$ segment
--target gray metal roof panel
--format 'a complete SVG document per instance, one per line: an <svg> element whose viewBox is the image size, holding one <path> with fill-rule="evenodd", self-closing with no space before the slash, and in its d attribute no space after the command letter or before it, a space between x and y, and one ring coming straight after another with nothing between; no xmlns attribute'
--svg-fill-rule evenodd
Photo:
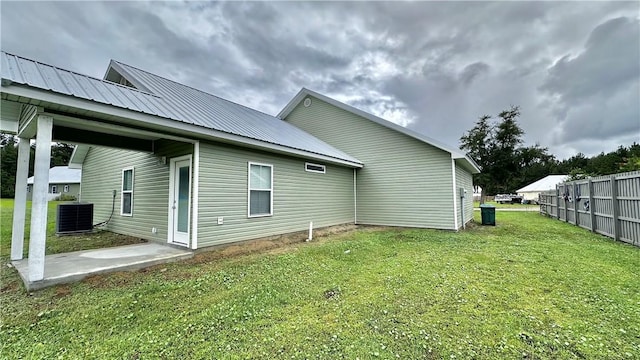
<svg viewBox="0 0 640 360"><path fill-rule="evenodd" d="M3 51L0 53L2 79L16 83L131 110L199 126L205 128L302 151L325 156L361 165L361 161L335 148L294 126L269 115L161 77L122 63L112 61L110 66L133 83L141 85L147 92L70 71L7 53Z"/></svg>
<svg viewBox="0 0 640 360"><path fill-rule="evenodd" d="M0 53L2 68L2 78L9 81L72 96L132 110L169 118L169 114L164 111L154 111L142 104L152 102L157 96L110 82L73 72L7 53L3 52Z"/></svg>
<svg viewBox="0 0 640 360"><path fill-rule="evenodd" d="M275 117L176 82L113 60L112 67L126 78L132 78L150 91L159 96L177 112L179 120L188 119L194 124L221 131L302 150L308 151L358 163L362 162L320 140L298 128Z"/></svg>

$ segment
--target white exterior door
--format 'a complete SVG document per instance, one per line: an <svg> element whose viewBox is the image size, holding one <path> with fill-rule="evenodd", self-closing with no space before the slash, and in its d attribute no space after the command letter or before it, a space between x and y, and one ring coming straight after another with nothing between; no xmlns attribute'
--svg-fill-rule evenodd
<svg viewBox="0 0 640 360"><path fill-rule="evenodd" d="M168 242L189 247L190 234L191 200L191 156L171 159L170 168L170 183L169 206L169 227Z"/></svg>

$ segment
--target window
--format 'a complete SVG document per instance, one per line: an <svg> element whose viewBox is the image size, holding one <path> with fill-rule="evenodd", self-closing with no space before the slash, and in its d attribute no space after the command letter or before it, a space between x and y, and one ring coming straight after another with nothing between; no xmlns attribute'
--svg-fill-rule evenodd
<svg viewBox="0 0 640 360"><path fill-rule="evenodd" d="M63 191L64 193L68 193L69 191L69 185L64 185Z"/></svg>
<svg viewBox="0 0 640 360"><path fill-rule="evenodd" d="M249 172L248 181L249 182L248 189L248 217L272 216L272 204L273 182L272 165L260 164L250 162L248 165Z"/></svg>
<svg viewBox="0 0 640 360"><path fill-rule="evenodd" d="M309 172L322 173L326 173L326 166L324 165L309 163L305 163L305 171Z"/></svg>
<svg viewBox="0 0 640 360"><path fill-rule="evenodd" d="M122 170L122 177L121 200L121 215L128 216L132 216L133 210L133 190L134 176L134 172L133 168L127 168Z"/></svg>
<svg viewBox="0 0 640 360"><path fill-rule="evenodd" d="M53 194L57 193L57 185L52 185L51 188L51 193L53 193Z"/></svg>

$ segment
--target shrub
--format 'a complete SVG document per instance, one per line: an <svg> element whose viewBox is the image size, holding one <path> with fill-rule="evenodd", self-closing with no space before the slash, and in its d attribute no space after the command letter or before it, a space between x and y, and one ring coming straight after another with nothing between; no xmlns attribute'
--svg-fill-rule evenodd
<svg viewBox="0 0 640 360"><path fill-rule="evenodd" d="M57 201L76 201L77 199L75 196L66 194L61 194L61 195L55 198L54 200Z"/></svg>

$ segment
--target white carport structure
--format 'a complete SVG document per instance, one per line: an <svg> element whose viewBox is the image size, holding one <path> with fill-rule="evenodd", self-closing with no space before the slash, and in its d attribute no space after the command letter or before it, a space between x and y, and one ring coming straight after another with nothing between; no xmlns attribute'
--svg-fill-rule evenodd
<svg viewBox="0 0 640 360"><path fill-rule="evenodd" d="M41 282L45 276L45 250L47 231L47 207L51 145L53 141L112 147L144 152L154 153L154 140L163 139L194 144L194 159L198 157L198 142L183 123L169 119L173 114L162 105L157 96L115 83L75 73L31 60L1 52L1 78L0 131L18 135L19 139L11 250L11 261L18 261L23 259L27 196L27 182L30 157L30 139L36 139L36 144L28 257L28 278L24 279L26 284ZM194 171L197 175L198 162L194 160ZM81 146L78 150L86 152L87 146Z"/></svg>

